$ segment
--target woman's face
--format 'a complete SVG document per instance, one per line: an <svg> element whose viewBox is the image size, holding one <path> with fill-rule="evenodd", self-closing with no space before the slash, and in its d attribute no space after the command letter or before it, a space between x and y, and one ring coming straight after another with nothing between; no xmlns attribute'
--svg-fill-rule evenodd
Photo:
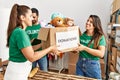
<svg viewBox="0 0 120 80"><path fill-rule="evenodd" d="M24 21L27 27L28 26L32 26L32 22L33 18L32 16L32 12L33 11L29 10L28 11L26 14Z"/></svg>
<svg viewBox="0 0 120 80"><path fill-rule="evenodd" d="M93 22L92 18L88 18L87 22L86 23L86 30L94 30Z"/></svg>

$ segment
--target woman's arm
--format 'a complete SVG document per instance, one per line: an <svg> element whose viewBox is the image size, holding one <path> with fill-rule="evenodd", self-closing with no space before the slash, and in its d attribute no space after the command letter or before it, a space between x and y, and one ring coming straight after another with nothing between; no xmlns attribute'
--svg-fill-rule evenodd
<svg viewBox="0 0 120 80"><path fill-rule="evenodd" d="M105 46L99 46L98 49L92 49L88 47L81 45L80 44L77 50L81 51L84 50L89 53L95 56L97 56L101 58L104 56L105 50Z"/></svg>
<svg viewBox="0 0 120 80"><path fill-rule="evenodd" d="M22 49L21 50L23 54L29 61L33 62L41 58L47 54L52 51L53 52L55 53L60 52L58 51L56 46L51 46L43 50L34 52L33 48L31 47L33 46L30 46Z"/></svg>
<svg viewBox="0 0 120 80"><path fill-rule="evenodd" d="M98 49L92 49L88 47L87 48L86 46L84 50L91 54L95 56L97 56L101 58L103 58L105 51L105 46L99 46Z"/></svg>
<svg viewBox="0 0 120 80"><path fill-rule="evenodd" d="M32 46L34 50L34 51L42 47L42 44L40 40L34 38L33 40L32 38L31 42L30 40L31 44L34 44L36 40L36 42L37 44L33 46ZM39 44L38 45L38 43L39 43Z"/></svg>
<svg viewBox="0 0 120 80"><path fill-rule="evenodd" d="M34 51L42 47L42 43L38 44L31 47L35 50Z"/></svg>

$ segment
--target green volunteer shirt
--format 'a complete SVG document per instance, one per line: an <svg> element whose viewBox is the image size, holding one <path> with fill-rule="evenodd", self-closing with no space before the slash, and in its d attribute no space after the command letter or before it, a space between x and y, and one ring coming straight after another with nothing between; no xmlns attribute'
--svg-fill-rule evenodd
<svg viewBox="0 0 120 80"><path fill-rule="evenodd" d="M89 36L85 33L83 33L80 37L80 44L85 45L83 46L88 46L88 44L92 38L92 36ZM93 60L99 60L99 57L94 56L85 51L80 51L79 55L84 58L89 58ZM99 46L105 46L106 45L106 41L104 36L103 35L100 39L99 44ZM90 43L90 48L92 48L92 50L94 45L93 40L91 44Z"/></svg>
<svg viewBox="0 0 120 80"><path fill-rule="evenodd" d="M23 62L27 61L27 60L21 51L21 49L26 47L31 46L30 40L28 36L24 30L19 27L18 27L15 29L14 30L11 35L9 42L9 60L15 62Z"/></svg>
<svg viewBox="0 0 120 80"><path fill-rule="evenodd" d="M29 36L30 40L35 39L37 39L39 31L41 27L41 25L40 24L36 25L28 26L25 31L26 31L27 35ZM32 44L33 45L37 45L37 40L36 43ZM41 48L35 51L41 50L43 49Z"/></svg>

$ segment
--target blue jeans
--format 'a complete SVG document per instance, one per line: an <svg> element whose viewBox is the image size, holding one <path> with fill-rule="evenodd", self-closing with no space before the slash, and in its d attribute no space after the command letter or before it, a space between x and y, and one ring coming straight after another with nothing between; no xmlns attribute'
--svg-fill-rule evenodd
<svg viewBox="0 0 120 80"><path fill-rule="evenodd" d="M48 69L47 65L48 67L47 62L47 56L45 56L36 61L32 63L32 68L35 68L37 66L37 62L38 63L40 70L47 71L48 71Z"/></svg>
<svg viewBox="0 0 120 80"><path fill-rule="evenodd" d="M101 80L102 80L101 77L101 71L100 64L99 60L93 60L86 58L82 58L80 56L76 65L76 75L78 75L88 77L95 78Z"/></svg>

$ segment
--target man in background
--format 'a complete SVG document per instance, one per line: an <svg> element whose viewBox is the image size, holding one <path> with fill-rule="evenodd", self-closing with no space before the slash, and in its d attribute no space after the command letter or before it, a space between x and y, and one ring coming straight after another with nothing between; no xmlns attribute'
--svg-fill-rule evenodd
<svg viewBox="0 0 120 80"><path fill-rule="evenodd" d="M32 14L33 18L32 22L32 26L26 28L26 31L28 35L30 38L32 46L36 45L41 43L41 41L37 39L39 30L40 30L41 26L38 20L39 16L39 11L35 8L30 9L32 10ZM34 62L33 61L32 68L33 68L37 67L37 63L38 63L40 70L47 71L48 71L47 64L47 56L45 56L40 59ZM34 51L37 51L42 50L42 48L39 48ZM33 48L34 48L34 47L33 46Z"/></svg>

